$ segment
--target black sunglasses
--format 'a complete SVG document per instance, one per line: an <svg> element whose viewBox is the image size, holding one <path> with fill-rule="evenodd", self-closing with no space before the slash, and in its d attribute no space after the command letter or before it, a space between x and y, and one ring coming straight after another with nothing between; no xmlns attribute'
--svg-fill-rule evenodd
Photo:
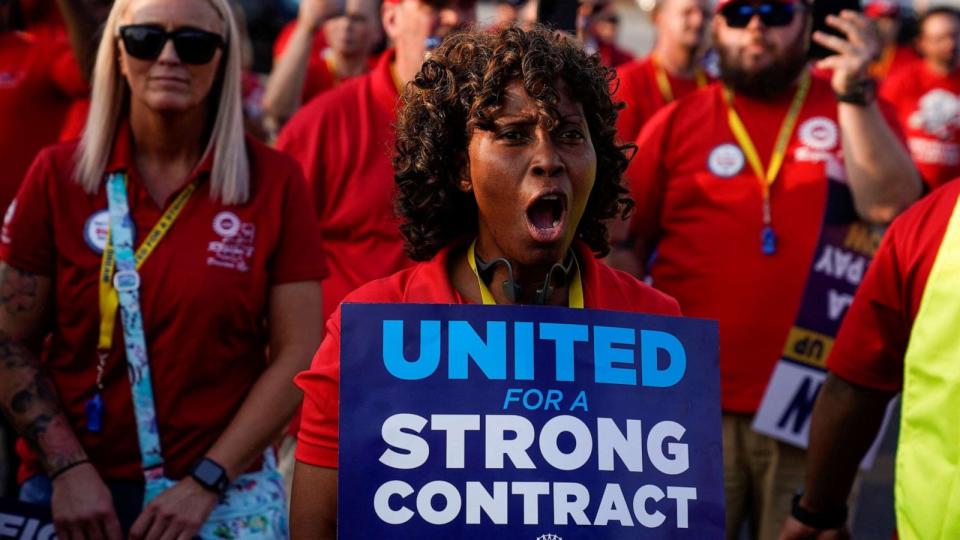
<svg viewBox="0 0 960 540"><path fill-rule="evenodd" d="M183 62L187 64L201 65L210 62L218 49L225 47L225 40L218 34L194 28L184 27L168 32L162 27L155 25L128 25L120 28L119 33L124 45L126 52L135 58L143 60L156 60L160 55L168 40L172 40L178 57Z"/></svg>
<svg viewBox="0 0 960 540"><path fill-rule="evenodd" d="M746 28L754 16L758 16L764 25L770 27L785 26L791 23L796 12L795 4L788 2L771 1L767 0L757 3L739 2L728 4L721 9L721 13L729 27L738 28Z"/></svg>

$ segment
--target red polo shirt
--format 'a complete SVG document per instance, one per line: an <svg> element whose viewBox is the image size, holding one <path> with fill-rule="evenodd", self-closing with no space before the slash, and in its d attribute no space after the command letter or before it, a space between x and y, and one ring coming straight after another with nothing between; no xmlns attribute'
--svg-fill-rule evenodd
<svg viewBox="0 0 960 540"><path fill-rule="evenodd" d="M369 281L389 275L412 263L403 253L403 244L393 206L395 192L394 173L391 161L395 138L393 127L399 95L391 72L392 52L384 55L371 73L350 80L317 98L296 113L279 136L278 147L300 161L312 192L331 275L323 282L325 318L330 315L346 294Z"/></svg>
<svg viewBox="0 0 960 540"><path fill-rule="evenodd" d="M140 302L149 355L160 437L168 476L179 479L212 445L226 427L265 368L269 332L266 321L269 294L272 286L285 283L320 280L326 275L316 222L312 217L301 172L293 160L250 139L251 197L246 204L227 206L211 200L207 178L213 162L208 158L192 175L203 180L172 227L141 269ZM76 143L54 146L41 152L31 169L5 225L0 254L10 266L52 279L53 324L49 346L42 356L43 365L86 452L105 479L142 480L141 462L123 345L122 325L117 321L104 377L103 430L93 434L85 428L84 404L94 395L100 318L98 307L98 275L105 238L106 198L102 185L96 195L87 194L73 178ZM108 171L128 170L128 197L139 244L165 211L152 200L134 166L126 128L120 131ZM21 443L21 480L42 470L36 457Z"/></svg>
<svg viewBox="0 0 960 540"><path fill-rule="evenodd" d="M626 103L626 108L620 112L617 124L618 133L621 140L631 142L636 139L645 123L660 109L668 103L657 82L655 62L651 56L641 59L632 61L617 67L619 88L613 97ZM664 70L671 87L673 100L679 99L697 90L698 86L696 79L689 79L677 77Z"/></svg>
<svg viewBox="0 0 960 540"><path fill-rule="evenodd" d="M960 182L954 182L920 200L895 220L888 230L837 336L828 363L829 369L842 378L864 386L894 392L900 391L903 379L903 363L914 321L918 312L926 284L960 194Z"/></svg>
<svg viewBox="0 0 960 540"><path fill-rule="evenodd" d="M39 151L45 146L56 142L65 117L74 97L82 96L87 86L77 66L65 36L60 32L45 27L29 32L0 32L0 117L3 121L0 133L0 207L6 208L16 194L25 174Z"/></svg>
<svg viewBox="0 0 960 540"><path fill-rule="evenodd" d="M340 340L340 309L328 320L325 338L314 359L310 370L301 373L295 380L305 393L301 427L295 459L312 465L333 468L337 467L338 444ZM679 317L680 311L675 300L653 289L630 275L610 268L598 261L585 245L579 244L577 251L584 291L584 304L586 308L648 313ZM463 304L468 303L451 284L449 273L451 252L463 255L462 247L458 250L444 249L428 262L420 263L386 278L374 281L348 295L344 302L369 303L410 303Z"/></svg>
<svg viewBox="0 0 960 540"><path fill-rule="evenodd" d="M606 66L614 68L631 61L634 59L634 55L628 51L619 47L615 43L600 41L596 43L597 53L600 55L601 63Z"/></svg>
<svg viewBox="0 0 960 540"><path fill-rule="evenodd" d="M910 45L892 45L884 50L880 59L870 67L870 71L873 76L881 81L896 74L901 70L922 59Z"/></svg>
<svg viewBox="0 0 960 540"><path fill-rule="evenodd" d="M684 98L659 111L642 130L637 143L641 149L626 173L636 205L631 230L644 261L656 250L655 258L648 268L655 287L676 298L687 316L720 320L722 408L728 412L755 413L798 311L821 226L829 178L846 179L837 116L837 102L828 81L815 77L790 141L781 172L771 188L772 218L779 241L774 256L761 253L762 201L760 184L729 127L725 101L719 83ZM765 166L769 163L775 139L795 94L792 90L777 100L763 102L736 95L735 107L746 126Z"/></svg>
<svg viewBox="0 0 960 540"><path fill-rule="evenodd" d="M906 132L908 145L912 157L928 187L933 190L960 175L960 70L956 70L948 75L941 75L934 72L923 62L917 61L891 75L882 86L881 95L895 106L900 123Z"/></svg>
<svg viewBox="0 0 960 540"><path fill-rule="evenodd" d="M340 82L330 68L324 57L324 51L327 45L322 29L318 30L315 34L309 55L302 94L302 103L306 103L319 94L334 87ZM285 50L296 26L296 19L284 27L274 43L274 62L277 62Z"/></svg>
<svg viewBox="0 0 960 540"><path fill-rule="evenodd" d="M273 52L275 58L279 57L286 47L292 35L296 28L297 20L295 19L285 25L274 42ZM322 29L318 29L314 35L311 51L311 55L319 54L327 45Z"/></svg>

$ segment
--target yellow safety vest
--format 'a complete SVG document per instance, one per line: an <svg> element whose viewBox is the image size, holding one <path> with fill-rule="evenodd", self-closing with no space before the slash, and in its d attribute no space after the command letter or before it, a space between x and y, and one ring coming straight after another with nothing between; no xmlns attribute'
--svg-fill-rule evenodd
<svg viewBox="0 0 960 540"><path fill-rule="evenodd" d="M914 322L905 358L900 435L896 463L895 502L899 537L905 540L960 539L960 202L955 207L940 248L925 287L919 310Z"/></svg>

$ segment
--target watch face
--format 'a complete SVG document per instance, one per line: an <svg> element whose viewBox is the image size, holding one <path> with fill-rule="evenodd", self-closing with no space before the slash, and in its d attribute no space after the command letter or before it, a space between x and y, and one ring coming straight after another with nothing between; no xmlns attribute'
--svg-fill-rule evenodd
<svg viewBox="0 0 960 540"><path fill-rule="evenodd" d="M221 479L223 472L221 468L207 459L200 461L194 470L194 476L201 482L209 486L216 486Z"/></svg>

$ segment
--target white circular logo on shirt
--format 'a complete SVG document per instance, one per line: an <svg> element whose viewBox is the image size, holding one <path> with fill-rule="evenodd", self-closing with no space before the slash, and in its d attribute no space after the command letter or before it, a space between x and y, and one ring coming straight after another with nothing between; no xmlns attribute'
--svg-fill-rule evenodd
<svg viewBox="0 0 960 540"><path fill-rule="evenodd" d="M800 127L798 131L799 139L804 145L813 150L822 151L834 150L839 142L839 131L835 122L828 118L820 116L806 120Z"/></svg>
<svg viewBox="0 0 960 540"><path fill-rule="evenodd" d="M233 213L228 211L224 211L217 214L213 220L213 229L216 234L223 237L232 237L237 235L241 227L241 220Z"/></svg>
<svg viewBox="0 0 960 540"><path fill-rule="evenodd" d="M950 140L955 129L960 126L960 96L944 89L933 89L920 98L917 104L917 110L910 115L907 122L908 126L944 140Z"/></svg>
<svg viewBox="0 0 960 540"><path fill-rule="evenodd" d="M708 158L708 169L715 175L722 178L729 178L734 176L742 170L745 163L745 158L743 153L737 145L730 143L724 143L714 148L711 152Z"/></svg>
<svg viewBox="0 0 960 540"><path fill-rule="evenodd" d="M6 244L10 244L11 242L9 234L9 227L14 217L16 210L17 202L15 198L9 205L4 217L3 222L2 229L0 229L0 241Z"/></svg>
<svg viewBox="0 0 960 540"><path fill-rule="evenodd" d="M15 214L17 202L15 198L10 204L7 209L4 217L3 224L8 225L10 224Z"/></svg>
<svg viewBox="0 0 960 540"><path fill-rule="evenodd" d="M87 220L84 226L84 237L86 242L91 249L98 254L102 254L106 246L108 233L109 221L109 212L106 210L101 210L91 215Z"/></svg>

